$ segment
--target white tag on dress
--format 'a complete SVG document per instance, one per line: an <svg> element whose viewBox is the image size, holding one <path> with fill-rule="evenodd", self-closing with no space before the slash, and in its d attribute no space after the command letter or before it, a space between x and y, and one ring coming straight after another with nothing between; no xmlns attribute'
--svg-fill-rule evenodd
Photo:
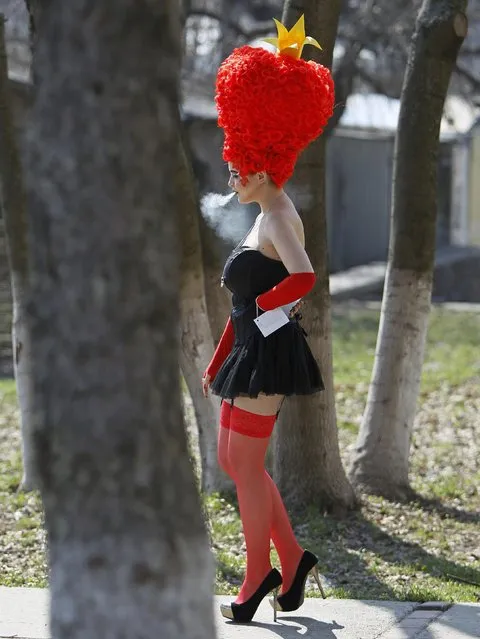
<svg viewBox="0 0 480 639"><path fill-rule="evenodd" d="M280 328L289 322L289 318L281 307L268 311L267 311L253 320L263 335L265 337L266 337Z"/></svg>

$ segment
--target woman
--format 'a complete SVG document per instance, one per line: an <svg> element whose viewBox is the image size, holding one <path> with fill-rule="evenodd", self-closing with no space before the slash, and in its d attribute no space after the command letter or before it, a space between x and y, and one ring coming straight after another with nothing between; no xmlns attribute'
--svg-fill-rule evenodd
<svg viewBox="0 0 480 639"><path fill-rule="evenodd" d="M323 389L321 375L295 314L296 302L311 290L315 282L313 269L304 247L305 241L302 221L282 186L292 173L298 153L321 132L332 112L334 96L331 74L322 65L300 59L304 43L319 45L313 38L305 38L303 16L290 32L277 22L278 38L269 41L277 46L278 54L246 46L236 50L224 61L218 72L216 98L220 124L225 134L223 157L228 163L230 173L229 186L236 192L240 203L259 203L260 212L253 226L227 260L221 281L232 291L232 311L213 357L203 376L204 395L210 390L222 398L218 446L219 464L235 481L247 552L246 578L234 603L220 608L223 616L240 622L250 621L263 598L272 590L274 612L295 610L302 604L307 576L312 570L320 588L316 557L298 544L278 490L263 466L270 437L283 400L288 395L307 395ZM254 320L267 311L294 304L287 323L265 338ZM282 574L272 567L270 560L270 538L276 547L281 563Z"/></svg>

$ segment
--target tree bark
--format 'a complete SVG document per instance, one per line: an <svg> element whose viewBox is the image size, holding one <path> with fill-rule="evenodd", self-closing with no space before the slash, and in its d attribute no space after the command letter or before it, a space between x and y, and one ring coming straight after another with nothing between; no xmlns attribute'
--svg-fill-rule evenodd
<svg viewBox="0 0 480 639"><path fill-rule="evenodd" d="M33 51L35 47L35 42L38 22L39 22L42 10L46 2L41 0L25 0L25 2L29 16L30 45Z"/></svg>
<svg viewBox="0 0 480 639"><path fill-rule="evenodd" d="M35 475L32 454L32 410L33 392L31 368L31 345L30 334L27 322L27 299L28 277L26 201L20 155L18 149L10 98L3 17L0 17L0 178L2 189L2 208L4 220L11 285L13 308L12 337L13 362L20 413L20 421L22 440L23 474L21 484L22 490L31 490L38 487L38 479Z"/></svg>
<svg viewBox="0 0 480 639"><path fill-rule="evenodd" d="M87 0L49 0L37 29L35 56L36 95L27 130L26 154L31 272L31 318L35 390L35 460L39 474L49 545L52 638L214 638L212 611L212 578L211 561L181 415L178 355L179 277L179 248L175 202L175 163L170 160L178 142L177 74L180 43L178 5L174 0L124 0L91 2Z"/></svg>
<svg viewBox="0 0 480 639"><path fill-rule="evenodd" d="M221 276L223 271L224 263L220 238L207 225L202 218L200 221L200 233L202 245L202 256L207 310L209 321L215 342L217 343L225 327L226 322L231 311L231 296L229 291L221 287Z"/></svg>
<svg viewBox="0 0 480 639"><path fill-rule="evenodd" d="M437 169L440 125L449 82L460 46L467 32L466 0L425 0L419 13L404 80L396 143L389 257L373 373L362 423L350 472L351 479L360 489L394 498L405 498L411 494L408 475L410 442L420 381L431 296L435 249Z"/></svg>
<svg viewBox="0 0 480 639"><path fill-rule="evenodd" d="M302 312L312 351L319 362L326 390L309 398L292 398L286 401L282 409L274 440L274 474L285 500L291 509L298 510L313 507L321 510L339 513L356 505L355 495L346 477L339 451L333 382L331 326L325 199L325 140L321 137L303 153L297 165L294 177L289 188L304 222L307 250L317 276L317 283ZM327 66L331 66L334 45L341 4L340 0L306 0L302 2L285 2L283 22L291 26L304 13L308 32L319 40L323 48L322 56L315 58Z"/></svg>
<svg viewBox="0 0 480 639"><path fill-rule="evenodd" d="M178 165L176 174L177 184L176 192L178 200L176 208L180 215L182 253L180 298L181 302L182 330L180 360L182 372L192 400L197 424L199 449L201 464L201 487L205 493L224 492L232 489L232 483L220 469L217 458L217 431L219 420L219 400L211 395L206 399L203 395L201 377L207 366L215 348L207 310L204 273L202 266L202 250L199 223L199 208L187 155L181 139L178 141Z"/></svg>

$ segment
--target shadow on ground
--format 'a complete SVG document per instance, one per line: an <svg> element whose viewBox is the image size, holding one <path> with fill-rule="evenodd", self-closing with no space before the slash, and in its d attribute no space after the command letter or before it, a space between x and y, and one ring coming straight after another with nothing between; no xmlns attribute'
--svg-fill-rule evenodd
<svg viewBox="0 0 480 639"><path fill-rule="evenodd" d="M443 551L436 554L425 549L420 544L405 540L398 536L387 532L365 517L361 511L354 511L341 519L316 516L293 519L294 526L301 543L319 557L321 571L333 596L352 599L369 599L397 601L425 601L438 599L438 585L428 583L418 584L420 577L433 577L444 585L450 583L471 583L473 597L476 593L474 588L478 584L478 596L480 601L480 571L448 559ZM477 522L477 515L451 508L434 499L425 499L416 502L427 510L434 508L448 517L454 517L469 523ZM233 565L219 557L216 567L227 582L239 587L243 579L243 568L238 561ZM237 507L233 497L229 503ZM390 574L389 565L393 568Z"/></svg>

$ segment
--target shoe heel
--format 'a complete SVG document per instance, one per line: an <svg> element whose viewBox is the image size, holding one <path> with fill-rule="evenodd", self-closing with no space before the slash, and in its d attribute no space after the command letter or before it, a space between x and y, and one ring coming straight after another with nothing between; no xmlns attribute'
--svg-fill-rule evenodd
<svg viewBox="0 0 480 639"><path fill-rule="evenodd" d="M277 588L276 588L273 593L273 607L274 623L278 622L277 621L277 601L279 589Z"/></svg>
<svg viewBox="0 0 480 639"><path fill-rule="evenodd" d="M317 565L316 567L315 565L311 570L311 574L314 578L316 582L321 593L323 599L326 599L326 596L320 580L319 574Z"/></svg>

